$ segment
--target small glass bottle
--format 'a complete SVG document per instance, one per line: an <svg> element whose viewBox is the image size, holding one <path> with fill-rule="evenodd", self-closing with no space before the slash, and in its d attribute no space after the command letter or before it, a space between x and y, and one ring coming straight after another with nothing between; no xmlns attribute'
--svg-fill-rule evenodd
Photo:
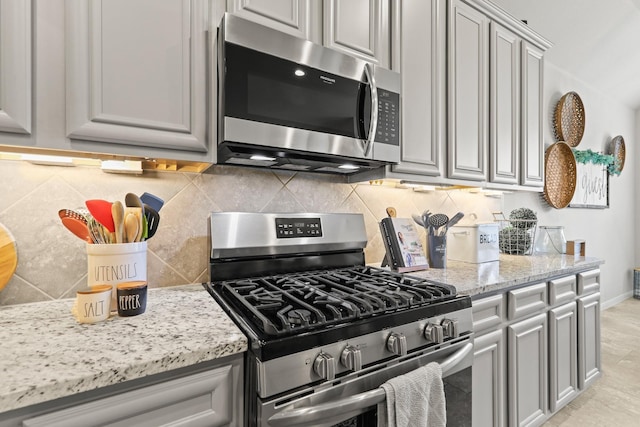
<svg viewBox="0 0 640 427"><path fill-rule="evenodd" d="M564 226L540 226L539 225L535 243L535 253L563 254L566 253L566 241L564 233Z"/></svg>

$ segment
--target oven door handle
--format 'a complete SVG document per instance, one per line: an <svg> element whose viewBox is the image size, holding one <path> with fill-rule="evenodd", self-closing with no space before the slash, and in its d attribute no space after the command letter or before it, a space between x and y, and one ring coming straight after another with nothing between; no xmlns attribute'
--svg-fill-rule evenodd
<svg viewBox="0 0 640 427"><path fill-rule="evenodd" d="M385 401L386 394L383 388L379 387L371 390L336 401L332 401L314 406L298 408L288 411L284 411L274 415L268 420L269 425L276 427L281 426L292 426L310 424L323 420L330 416L361 410L376 405ZM461 362L473 349L473 343L468 343L446 359L440 363L443 377L445 376Z"/></svg>

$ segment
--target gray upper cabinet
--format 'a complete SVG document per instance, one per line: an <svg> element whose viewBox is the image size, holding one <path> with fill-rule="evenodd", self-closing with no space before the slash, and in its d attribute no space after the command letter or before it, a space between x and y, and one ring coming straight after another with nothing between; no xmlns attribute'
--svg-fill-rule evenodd
<svg viewBox="0 0 640 427"><path fill-rule="evenodd" d="M386 68L390 68L390 25L389 2L384 0L324 0L323 2L307 0L227 0L227 11L272 28L315 42L380 65Z"/></svg>
<svg viewBox="0 0 640 427"><path fill-rule="evenodd" d="M32 50L31 34L32 28L31 1L23 1L0 0L0 131L25 134L31 133L31 104L32 70L31 66Z"/></svg>
<svg viewBox="0 0 640 427"><path fill-rule="evenodd" d="M390 67L390 36L389 2L384 0L324 0L323 21L323 44L334 49L353 55L378 64L386 68Z"/></svg>
<svg viewBox="0 0 640 427"><path fill-rule="evenodd" d="M396 18L394 51L400 53L392 59L392 67L402 74L402 131L401 162L390 169L394 172L416 174L430 176L443 176L443 149L445 142L445 41L446 37L444 21L446 13L446 3L441 1L406 0L394 3L393 14Z"/></svg>
<svg viewBox="0 0 640 427"><path fill-rule="evenodd" d="M450 3L448 22L448 74L449 78L448 95L448 177L476 181L485 181L487 177L488 103L488 53L489 19L482 13L462 1L454 0Z"/></svg>
<svg viewBox="0 0 640 427"><path fill-rule="evenodd" d="M76 140L86 140L125 145L202 152L207 152L207 93L206 0L139 0L135 2L124 0L66 0L65 14L67 137ZM146 152L139 148L138 153Z"/></svg>
<svg viewBox="0 0 640 427"><path fill-rule="evenodd" d="M319 35L319 25L312 21L312 16L311 9L315 6L311 0L227 0L227 11L234 14L261 24L295 36L313 41L317 43L321 43Z"/></svg>
<svg viewBox="0 0 640 427"><path fill-rule="evenodd" d="M512 32L492 21L490 28L490 135L489 143L490 163L489 178L491 182L511 184L518 184L520 157L520 135L519 131L520 117L520 72L520 39Z"/></svg>
<svg viewBox="0 0 640 427"><path fill-rule="evenodd" d="M525 186L538 187L544 186L544 155L543 122L544 117L543 108L543 77L544 73L543 50L536 47L530 43L522 41L522 83L521 88L522 100L521 141L522 153L522 168L520 184Z"/></svg>

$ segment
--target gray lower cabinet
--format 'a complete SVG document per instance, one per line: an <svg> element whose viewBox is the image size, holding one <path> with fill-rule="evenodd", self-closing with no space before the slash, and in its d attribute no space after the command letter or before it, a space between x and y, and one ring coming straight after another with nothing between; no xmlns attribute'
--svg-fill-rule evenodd
<svg viewBox="0 0 640 427"><path fill-rule="evenodd" d="M179 426L236 427L243 426L243 354L238 354L177 371L154 375L104 388L98 389L2 414L0 420L0 427L88 427L97 426L124 427L134 426L139 427Z"/></svg>
<svg viewBox="0 0 640 427"><path fill-rule="evenodd" d="M539 426L545 421L547 412L548 387L547 346L547 313L541 313L525 320L519 321L507 327L508 339L507 349L508 371L508 391L510 399L508 404L509 426Z"/></svg>
<svg viewBox="0 0 640 427"><path fill-rule="evenodd" d="M578 356L578 384L581 389L585 389L596 379L601 375L600 329L600 293L598 292L578 299L577 303L578 317L578 343L579 347Z"/></svg>
<svg viewBox="0 0 640 427"><path fill-rule="evenodd" d="M549 310L549 365L550 381L549 385L550 395L550 409L552 413L558 410L575 398L578 392L578 357L577 349L578 345L577 330L577 305L574 301Z"/></svg>
<svg viewBox="0 0 640 427"><path fill-rule="evenodd" d="M600 271L596 269L581 273L558 277L545 282L536 282L484 298L475 299L472 304L474 332L473 399L473 425L486 426L538 426L588 388L601 374L600 337Z"/></svg>
<svg viewBox="0 0 640 427"><path fill-rule="evenodd" d="M505 401L504 397L505 347L504 331L500 329L474 338L474 353L472 389L472 426L490 426L499 427L504 425L504 409Z"/></svg>

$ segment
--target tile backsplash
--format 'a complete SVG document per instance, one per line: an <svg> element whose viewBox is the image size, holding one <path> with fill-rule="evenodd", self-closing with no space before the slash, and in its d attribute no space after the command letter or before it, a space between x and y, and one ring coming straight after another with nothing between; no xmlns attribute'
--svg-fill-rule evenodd
<svg viewBox="0 0 640 427"><path fill-rule="evenodd" d="M148 281L151 288L207 281L208 256L206 222L209 212L216 211L279 212L356 212L364 215L368 238L365 254L368 263L379 263L384 255L384 248L379 234L378 221L386 215L385 208L392 205L403 218L427 209L452 215L458 211L476 214L480 221L492 221L491 212L501 209L503 200L463 191L439 191L423 192L369 184L345 184L336 176L299 174L216 165L203 174L171 172L146 172L141 176L107 174L96 168L43 166L18 161L0 160L0 181L2 185L0 196L0 222L11 231L17 242L18 254L18 267L10 282L0 293L0 306L70 297L87 284L87 265L85 244L62 226L57 213L59 209L81 207L87 199L123 200L126 193L152 193L165 200L158 231L148 242Z"/></svg>

